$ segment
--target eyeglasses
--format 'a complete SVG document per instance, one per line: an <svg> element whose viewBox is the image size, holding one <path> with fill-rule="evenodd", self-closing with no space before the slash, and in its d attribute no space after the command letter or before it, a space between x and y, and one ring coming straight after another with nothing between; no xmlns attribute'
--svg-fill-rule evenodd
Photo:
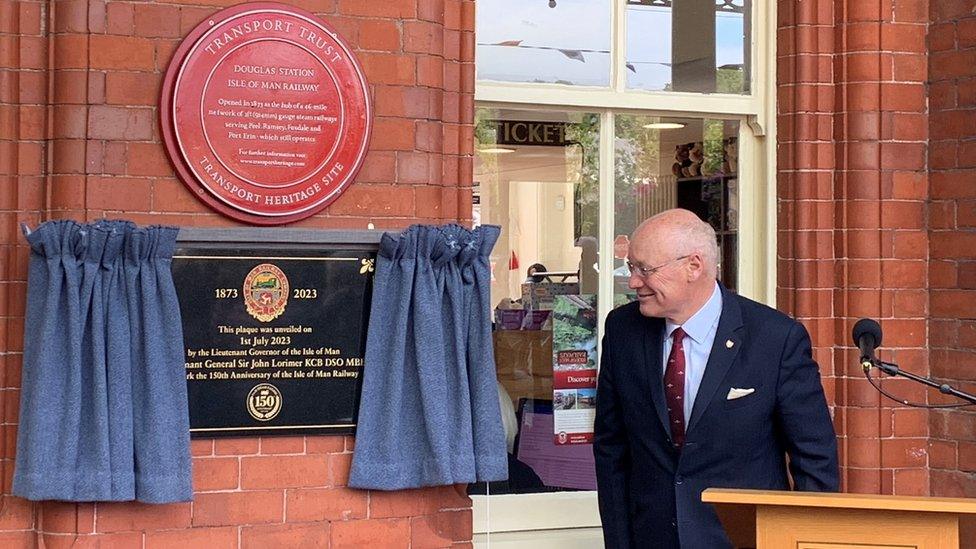
<svg viewBox="0 0 976 549"><path fill-rule="evenodd" d="M663 268L673 263L690 257L690 255L684 255L670 260L657 266L651 267L644 267L633 264L629 259L625 262L632 275L635 275L641 278L647 278L656 273Z"/></svg>

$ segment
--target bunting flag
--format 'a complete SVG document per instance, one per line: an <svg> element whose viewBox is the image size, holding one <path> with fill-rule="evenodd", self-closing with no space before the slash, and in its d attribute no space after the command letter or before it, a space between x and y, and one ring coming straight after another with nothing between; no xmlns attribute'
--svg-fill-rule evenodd
<svg viewBox="0 0 976 549"><path fill-rule="evenodd" d="M523 40L508 40L494 43L477 43L478 46L512 47L526 49L558 51L569 59L576 60L585 63L586 59L584 55L586 53L602 54L609 55L609 50L579 49L567 49L545 46L523 45ZM642 61L629 61L624 64L627 69L636 74L638 72L636 66L639 65L656 65L670 67L672 63L666 62Z"/></svg>
<svg viewBox="0 0 976 549"><path fill-rule="evenodd" d="M558 51L567 57L571 59L577 60L585 63L585 59L581 51L577 50L559 49Z"/></svg>
<svg viewBox="0 0 976 549"><path fill-rule="evenodd" d="M509 263L509 270L519 270L519 261L516 252L512 250Z"/></svg>

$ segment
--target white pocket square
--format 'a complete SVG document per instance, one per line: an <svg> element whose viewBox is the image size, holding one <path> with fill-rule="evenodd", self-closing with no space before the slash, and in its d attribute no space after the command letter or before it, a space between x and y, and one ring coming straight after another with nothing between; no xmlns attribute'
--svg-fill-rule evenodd
<svg viewBox="0 0 976 549"><path fill-rule="evenodd" d="M744 397L749 395L755 392L755 388L736 388L732 387L729 391L726 398L728 400L732 400Z"/></svg>

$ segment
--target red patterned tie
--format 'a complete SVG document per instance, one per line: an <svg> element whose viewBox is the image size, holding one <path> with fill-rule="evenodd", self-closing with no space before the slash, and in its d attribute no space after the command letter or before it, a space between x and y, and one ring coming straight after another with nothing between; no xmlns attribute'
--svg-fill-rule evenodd
<svg viewBox="0 0 976 549"><path fill-rule="evenodd" d="M683 348L683 340L686 334L683 329L679 327L672 332L673 341L664 376L664 386L673 444L676 448L680 449L684 443L685 433L684 404L683 406L685 378L685 356Z"/></svg>

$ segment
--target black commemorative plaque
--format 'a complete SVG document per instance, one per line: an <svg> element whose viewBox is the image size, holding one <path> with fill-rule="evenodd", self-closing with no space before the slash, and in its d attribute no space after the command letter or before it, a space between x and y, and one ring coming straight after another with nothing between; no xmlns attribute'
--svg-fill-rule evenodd
<svg viewBox="0 0 976 549"><path fill-rule="evenodd" d="M191 433L192 437L303 434L353 434L361 384L376 246L348 244L340 246L255 243L202 244L182 242L173 257L173 273L182 313Z"/></svg>

